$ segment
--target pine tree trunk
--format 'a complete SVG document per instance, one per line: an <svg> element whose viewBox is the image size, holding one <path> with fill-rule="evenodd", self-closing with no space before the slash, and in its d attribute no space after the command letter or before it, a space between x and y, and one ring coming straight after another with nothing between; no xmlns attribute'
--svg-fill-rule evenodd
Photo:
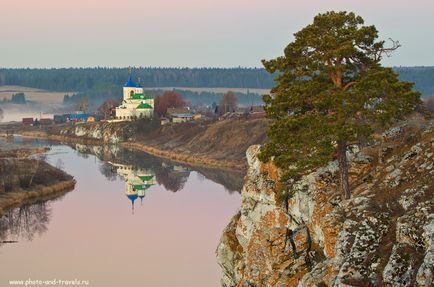
<svg viewBox="0 0 434 287"><path fill-rule="evenodd" d="M346 155L347 145L345 141L339 141L337 142L338 148L338 155L339 169L340 183L340 187L342 194L345 199L349 199L351 194L350 195L350 191L348 179L348 166L347 159Z"/></svg>

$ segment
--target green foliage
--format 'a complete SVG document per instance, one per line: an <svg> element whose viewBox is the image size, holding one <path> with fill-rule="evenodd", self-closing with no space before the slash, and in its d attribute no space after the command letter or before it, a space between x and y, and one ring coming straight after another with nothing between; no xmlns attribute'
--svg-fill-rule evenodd
<svg viewBox="0 0 434 287"><path fill-rule="evenodd" d="M377 41L378 33L374 26L363 26L364 20L353 13L341 12L329 12L316 16L313 23L294 34L296 40L285 47L284 56L263 63L267 71L274 73L278 72L271 95L264 96L266 115L273 120L268 133L269 141L262 149L260 157L263 162L273 157L276 165L286 170L286 176L293 176L324 164L334 157L337 153L335 142L356 143L369 137L375 128L384 126L395 119L401 118L413 110L420 102L420 93L412 91L413 84L399 81L398 77L391 68L381 67L380 63L382 56L395 50L399 45L395 41L393 48L384 48L385 41Z"/></svg>

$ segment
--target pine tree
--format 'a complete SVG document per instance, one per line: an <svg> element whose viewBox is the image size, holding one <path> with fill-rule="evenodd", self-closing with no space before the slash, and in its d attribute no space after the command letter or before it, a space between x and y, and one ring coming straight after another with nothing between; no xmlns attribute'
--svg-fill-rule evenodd
<svg viewBox="0 0 434 287"><path fill-rule="evenodd" d="M337 157L339 164L340 189L345 199L350 198L350 189L348 179L348 169L346 153L348 145L357 143L370 137L376 128L383 127L413 111L416 105L420 104L420 93L412 91L413 83L399 81L398 76L389 68L382 67L380 63L382 57L391 53L400 46L398 42L392 41L393 47L385 48L385 41L378 41L378 32L375 26L363 26L364 20L353 13L343 12L328 12L315 16L313 23L294 34L295 38L284 50L284 56L271 60L262 60L266 70L271 73L277 72L276 83L270 94L264 96L266 114L272 121L268 134L270 140L262 149L260 157L263 162L273 157L276 164L285 171L286 177L297 175L327 163L331 159Z"/></svg>

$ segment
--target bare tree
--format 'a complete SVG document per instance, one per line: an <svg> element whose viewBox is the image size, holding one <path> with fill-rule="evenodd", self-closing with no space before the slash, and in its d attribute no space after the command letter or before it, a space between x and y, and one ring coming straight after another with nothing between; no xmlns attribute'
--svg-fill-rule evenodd
<svg viewBox="0 0 434 287"><path fill-rule="evenodd" d="M98 110L104 117L105 118L109 118L107 117L113 116L115 107L119 105L119 101L116 101L112 99L109 99L105 101L99 106Z"/></svg>
<svg viewBox="0 0 434 287"><path fill-rule="evenodd" d="M83 97L83 98L79 100L80 101L76 104L76 108L79 112L80 111L86 112L87 111L89 106L89 102L87 97Z"/></svg>
<svg viewBox="0 0 434 287"><path fill-rule="evenodd" d="M220 101L218 108L219 113L222 114L229 112L235 112L236 108L237 108L238 100L234 92L230 91L228 91L228 92L224 94Z"/></svg>
<svg viewBox="0 0 434 287"><path fill-rule="evenodd" d="M30 187L32 185L34 178L37 173L39 169L40 165L41 162L46 160L46 154L37 154L35 161L36 159L35 167L31 175L30 180L28 186Z"/></svg>

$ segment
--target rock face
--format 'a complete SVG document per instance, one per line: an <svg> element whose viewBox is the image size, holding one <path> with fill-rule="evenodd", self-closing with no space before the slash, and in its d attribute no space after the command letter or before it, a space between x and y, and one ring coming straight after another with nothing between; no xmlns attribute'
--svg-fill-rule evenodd
<svg viewBox="0 0 434 287"><path fill-rule="evenodd" d="M81 124L74 126L64 127L59 130L50 131L52 134L62 136L68 138L86 140L94 140L106 143L115 144L127 140L131 140L135 132L134 130L135 126L127 122L114 123L104 122L97 122L99 123L85 124Z"/></svg>
<svg viewBox="0 0 434 287"><path fill-rule="evenodd" d="M337 162L331 162L326 166L306 175L289 189L282 187L279 181L279 170L271 163L261 163L257 157L261 146L252 146L247 150L248 170L242 192L242 205L240 211L225 229L216 252L218 262L223 272L222 285L226 287L239 286L423 286L432 286L434 271L434 262L433 145L433 122L421 128L402 127L384 134L381 142L349 154L350 162L350 181L353 198L343 202L338 191Z"/></svg>

